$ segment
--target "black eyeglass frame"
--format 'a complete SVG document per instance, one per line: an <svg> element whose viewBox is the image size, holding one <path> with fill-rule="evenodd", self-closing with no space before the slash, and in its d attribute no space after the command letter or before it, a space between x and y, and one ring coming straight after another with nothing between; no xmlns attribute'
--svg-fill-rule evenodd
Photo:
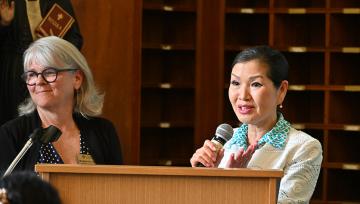
<svg viewBox="0 0 360 204"><path fill-rule="evenodd" d="M36 75L36 77L37 79L40 74L41 76L45 82L50 83L52 83L56 81L58 76L58 73L61 72L74 71L79 70L74 68L68 69L62 69L51 67L46 67L42 72L28 71L24 72L21 76L21 77L25 82L26 84L30 86L34 86L36 84L36 80L35 83L28 83L28 73L32 73ZM50 70L53 70L55 74L55 76L54 80L50 81L48 81L44 75L44 71L45 72Z"/></svg>

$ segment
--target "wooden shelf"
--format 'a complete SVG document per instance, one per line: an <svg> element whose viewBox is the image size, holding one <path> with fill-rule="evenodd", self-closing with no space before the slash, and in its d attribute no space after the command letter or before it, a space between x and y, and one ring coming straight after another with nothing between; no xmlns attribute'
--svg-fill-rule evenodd
<svg viewBox="0 0 360 204"><path fill-rule="evenodd" d="M266 8L250 8L242 7L240 8L226 8L226 13L229 14L268 14L269 12L270 11Z"/></svg>
<svg viewBox="0 0 360 204"><path fill-rule="evenodd" d="M326 9L322 8L303 8L292 7L288 8L275 8L274 11L277 14L282 14L297 15L314 14L324 14L326 13Z"/></svg>
<svg viewBox="0 0 360 204"><path fill-rule="evenodd" d="M164 51L162 50L153 50L143 49L142 66L143 67L142 74L142 87L152 88L161 88L165 89L178 88L185 88L194 87L195 81L194 74L195 68L195 54L193 51L181 50Z"/></svg>
<svg viewBox="0 0 360 204"><path fill-rule="evenodd" d="M331 201L335 201L344 203L351 202L359 203L360 202L360 198L357 190L354 190L357 188L350 189L347 187L353 185L359 181L360 181L360 171L347 170L339 169L330 169L328 170L327 181L328 182L327 189L327 196L326 200Z"/></svg>
<svg viewBox="0 0 360 204"><path fill-rule="evenodd" d="M360 14L360 8L332 8L331 10L330 8L330 13L343 14Z"/></svg>
<svg viewBox="0 0 360 204"><path fill-rule="evenodd" d="M328 147L330 149L338 149L342 151L329 151L328 154L328 162L342 163L345 164L352 163L356 163L360 164L360 157L356 154L354 154L353 150L358 148L360 144L360 131L353 131L335 130L331 130L330 132L329 130Z"/></svg>
<svg viewBox="0 0 360 204"><path fill-rule="evenodd" d="M275 46L277 50L284 52L297 53L322 53L326 51L326 48L322 47L306 46Z"/></svg>
<svg viewBox="0 0 360 204"><path fill-rule="evenodd" d="M329 104L329 110L331 110L329 116L329 123L333 123L348 124L360 123L359 117L360 111L358 107L360 98L360 92L344 92L338 91L336 92L332 92L330 93Z"/></svg>
<svg viewBox="0 0 360 204"><path fill-rule="evenodd" d="M340 0L342 1L334 0L329 0L330 7L333 8L360 8L360 2L357 0Z"/></svg>
<svg viewBox="0 0 360 204"><path fill-rule="evenodd" d="M149 8L156 7L162 8L168 6L168 7L181 8L191 8L195 9L197 5L196 1L192 0L143 0L143 9L145 10ZM162 9L165 10L169 10L167 9Z"/></svg>
<svg viewBox="0 0 360 204"><path fill-rule="evenodd" d="M249 0L226 0L225 2L226 8L268 8L269 6L269 1L267 0L259 0L255 1Z"/></svg>
<svg viewBox="0 0 360 204"><path fill-rule="evenodd" d="M225 46L238 46L236 47L245 46L247 47L250 46L268 44L268 28L269 30L268 24L269 18L267 14L258 14L254 15L242 14L237 14L231 13L226 15L225 32ZM242 32L245 27L247 28L247 32Z"/></svg>
<svg viewBox="0 0 360 204"><path fill-rule="evenodd" d="M283 52L283 53L288 61L291 70L289 74L289 81L293 84L319 85L324 84L324 71L325 67L324 62L324 53L318 52L305 52L301 53L291 52Z"/></svg>
<svg viewBox="0 0 360 204"><path fill-rule="evenodd" d="M274 2L274 7L277 8L307 8L305 9L315 8L322 9L326 7L326 0L304 0L300 1L282 0L277 0L275 1Z"/></svg>
<svg viewBox="0 0 360 204"><path fill-rule="evenodd" d="M292 15L288 14L276 14L275 19L274 28L276 28L276 32L274 34L274 45L281 48L298 47L321 48L325 47L325 15L321 14Z"/></svg>
<svg viewBox="0 0 360 204"><path fill-rule="evenodd" d="M165 90L159 89L151 90L143 89L141 101L142 107L141 111L142 121L194 121L194 115L190 113L194 113L194 92L186 90Z"/></svg>
<svg viewBox="0 0 360 204"><path fill-rule="evenodd" d="M178 3L171 4L171 3L166 4L160 3L145 3L144 1L143 9L146 10L153 10L167 12L195 12L196 10L196 5L190 4L183 5Z"/></svg>
<svg viewBox="0 0 360 204"><path fill-rule="evenodd" d="M359 70L360 64L359 58L360 54L358 53L331 53L330 56L330 84L335 85L343 85L348 87L348 91L352 86L355 90L357 84L360 92L360 81L358 76L360 76L360 68Z"/></svg>
<svg viewBox="0 0 360 204"><path fill-rule="evenodd" d="M196 27L195 20L196 22L196 16L194 12L160 12L152 10L143 10L143 31L147 35L142 35L143 39L142 40L144 44L171 45L183 44L188 45L195 45Z"/></svg>
<svg viewBox="0 0 360 204"><path fill-rule="evenodd" d="M331 169L337 169L350 170L359 171L360 169L360 163L352 163L336 162L328 162L324 164L325 167Z"/></svg>
<svg viewBox="0 0 360 204"><path fill-rule="evenodd" d="M188 51L195 50L195 46L192 44L184 44L179 43L173 44L155 43L143 43L143 45L142 49L147 50L145 49L154 50L171 51L179 51L183 50Z"/></svg>
<svg viewBox="0 0 360 204"><path fill-rule="evenodd" d="M330 17L330 46L333 47L360 47L360 41L358 37L360 34L360 29L358 25L360 21L360 15L358 14L332 14Z"/></svg>
<svg viewBox="0 0 360 204"><path fill-rule="evenodd" d="M150 121L142 121L142 128L161 128L165 129L170 128L193 128L194 125L193 121L161 121L157 122L157 121L152 120Z"/></svg>
<svg viewBox="0 0 360 204"><path fill-rule="evenodd" d="M187 89L189 90L194 89L194 85L191 83L172 83L166 82L158 83L154 82L156 83L143 83L142 86L143 89L157 90L159 89L166 90Z"/></svg>
<svg viewBox="0 0 360 204"><path fill-rule="evenodd" d="M193 152L194 136L195 87L196 47L196 35L197 5L196 1L163 0L144 0L142 14L142 43L141 47L142 51L141 62L141 97L140 150L140 165L189 165L189 159ZM182 141L180 145L178 141Z"/></svg>
<svg viewBox="0 0 360 204"><path fill-rule="evenodd" d="M360 47L331 47L333 48L329 48L329 51L333 53L338 53L353 54L359 54L360 52Z"/></svg>
<svg viewBox="0 0 360 204"><path fill-rule="evenodd" d="M283 104L283 110L284 116L289 122L294 123L323 123L324 107L324 92L320 91L304 91L300 92L288 92L286 99ZM302 113L303 114L299 114L299 112Z"/></svg>

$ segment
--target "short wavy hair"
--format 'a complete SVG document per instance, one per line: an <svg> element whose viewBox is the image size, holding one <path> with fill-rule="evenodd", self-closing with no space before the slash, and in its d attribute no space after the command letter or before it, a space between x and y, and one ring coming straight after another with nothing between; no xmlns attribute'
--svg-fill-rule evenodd
<svg viewBox="0 0 360 204"><path fill-rule="evenodd" d="M78 90L74 92L74 105L73 112L81 113L84 117L101 115L102 111L104 98L104 94L100 93L95 85L92 73L85 58L75 46L69 42L60 38L53 36L41 38L31 44L28 49L24 53L24 71L26 71L30 65L34 63L39 64L45 67L55 67L61 69L75 68L81 70L84 76L83 82ZM36 107L30 96L19 106L19 115L24 115L35 111Z"/></svg>

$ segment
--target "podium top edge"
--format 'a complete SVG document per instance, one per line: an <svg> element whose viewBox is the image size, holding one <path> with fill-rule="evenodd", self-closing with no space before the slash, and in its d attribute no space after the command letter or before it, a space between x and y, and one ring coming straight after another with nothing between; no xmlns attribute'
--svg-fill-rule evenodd
<svg viewBox="0 0 360 204"><path fill-rule="evenodd" d="M216 177L257 177L280 178L283 176L283 171L275 169L268 169L264 170L243 168L231 168L227 169L217 168L206 168L198 167L194 168L190 167L179 167L157 166L146 166L124 165L83 165L61 164L36 164L35 167L35 171L39 173L66 173L89 174L115 174L138 175L181 176L193 176Z"/></svg>

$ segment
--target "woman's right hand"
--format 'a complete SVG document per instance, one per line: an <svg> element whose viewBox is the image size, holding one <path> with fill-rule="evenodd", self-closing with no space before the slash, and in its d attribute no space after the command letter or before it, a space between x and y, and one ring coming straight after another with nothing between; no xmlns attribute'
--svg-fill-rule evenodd
<svg viewBox="0 0 360 204"><path fill-rule="evenodd" d="M11 1L10 5L9 6L8 0L1 0L0 5L0 22L1 26L6 26L10 25L14 17L15 5L15 1Z"/></svg>
<svg viewBox="0 0 360 204"><path fill-rule="evenodd" d="M224 150L222 149L217 152L215 145L209 140L206 140L201 148L197 149L190 160L191 166L194 167L199 163L203 164L206 167L215 167L218 165L222 158L224 154Z"/></svg>

